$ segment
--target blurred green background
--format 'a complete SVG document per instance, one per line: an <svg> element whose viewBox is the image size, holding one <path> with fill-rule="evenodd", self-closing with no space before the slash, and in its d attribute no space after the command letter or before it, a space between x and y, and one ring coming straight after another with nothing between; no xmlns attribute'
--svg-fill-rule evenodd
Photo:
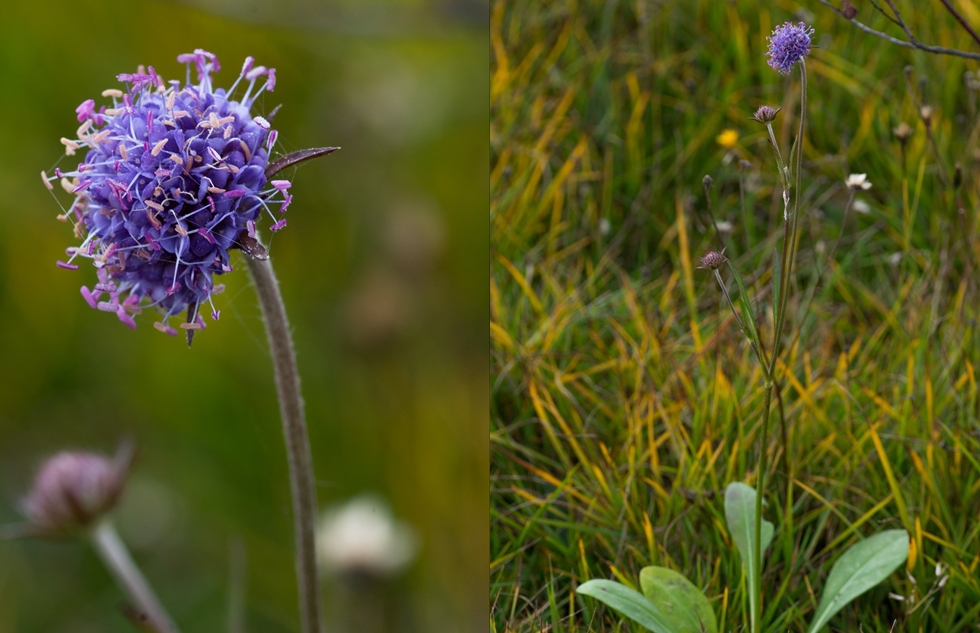
<svg viewBox="0 0 980 633"><path fill-rule="evenodd" d="M0 27L0 146L0 185L6 193L0 214L0 524L21 520L16 506L44 456L69 447L112 452L121 437L135 437L140 453L119 513L118 529L184 632L226 630L230 543L241 538L247 554L247 623L250 631L294 631L297 626L288 479L276 399L260 313L243 264L223 279L229 290L218 297L222 318L196 337L193 349L152 329L153 314L144 313L135 332L86 305L77 288L96 279L92 267L66 272L53 264L75 240L39 178L64 152L57 139L76 130L75 106L117 84L115 75L149 63L167 79L184 77L175 55L201 47L217 54L223 66L215 85L230 86L246 54L278 71L278 87L257 105L260 113L284 104L275 121L283 151L334 144L344 150L296 170L288 229L276 234L270 246L294 329L322 508L363 492L379 492L419 534L420 556L389 593L386 607L390 631L485 631L487 547L487 339L488 183L486 2L427 3L215 2L8 3ZM0 542L0 631L132 631L119 609L123 597L89 548L76 543Z"/></svg>

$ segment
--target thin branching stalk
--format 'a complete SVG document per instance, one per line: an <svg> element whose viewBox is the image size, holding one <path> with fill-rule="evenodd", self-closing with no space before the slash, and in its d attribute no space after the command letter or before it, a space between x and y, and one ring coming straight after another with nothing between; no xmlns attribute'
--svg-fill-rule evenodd
<svg viewBox="0 0 980 633"><path fill-rule="evenodd" d="M103 562L115 578L120 587L126 592L136 608L152 629L161 633L178 633L178 629L131 557L126 547L112 524L108 521L103 521L93 531L91 536L93 545Z"/></svg>
<svg viewBox="0 0 980 633"><path fill-rule="evenodd" d="M841 17L848 21L856 27L864 32L880 38L898 46L926 51L930 53L962 57L968 59L980 60L980 54L937 46L926 45L915 38L897 13L899 19L898 24L905 30L908 41L899 39L880 31L871 28L847 15L828 0L817 0L822 4ZM890 7L894 10L894 6Z"/></svg>
<svg viewBox="0 0 980 633"><path fill-rule="evenodd" d="M315 538L315 525L317 509L315 482L296 360L288 320L276 277L270 260L246 258L253 278L264 319L273 362L289 468L293 508L296 546L296 569L299 591L302 633L319 633L321 629L319 601L319 584L316 567Z"/></svg>

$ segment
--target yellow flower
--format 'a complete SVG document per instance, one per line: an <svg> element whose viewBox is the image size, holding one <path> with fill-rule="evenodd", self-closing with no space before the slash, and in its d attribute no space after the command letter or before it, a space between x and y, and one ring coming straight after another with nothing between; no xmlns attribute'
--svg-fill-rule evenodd
<svg viewBox="0 0 980 633"><path fill-rule="evenodd" d="M726 149L733 149L737 143L739 137L738 132L732 129L724 129L721 134L716 137L716 142Z"/></svg>

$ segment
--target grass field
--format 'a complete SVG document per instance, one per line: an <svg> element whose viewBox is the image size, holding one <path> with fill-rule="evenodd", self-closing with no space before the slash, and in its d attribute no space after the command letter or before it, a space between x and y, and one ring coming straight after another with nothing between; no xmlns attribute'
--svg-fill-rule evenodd
<svg viewBox="0 0 980 633"><path fill-rule="evenodd" d="M660 564L682 572L708 595L723 631L744 630L748 623L748 602L741 562L725 526L722 492L729 481L757 484L763 375L710 272L697 269L700 254L723 247L746 281L765 338L773 335L770 262L781 235L782 213L778 178L763 126L749 118L760 104L782 107L775 134L787 155L799 115L799 74L784 78L765 65L766 36L782 21L804 19L815 27L817 48L810 55L798 267L792 283L768 455L765 517L777 525L764 570L764 631L805 631L830 566L849 544L887 528L904 527L912 537L907 565L833 618L830 631L980 631L980 467L978 230L980 157L976 83L964 75L978 63L900 48L861 32L814 1L544 2L518 1L491 4L491 533L490 598L492 631L620 631L641 630L572 589L591 578L610 578L635 587L641 567ZM896 2L922 42L973 51L979 48L938 2ZM865 172L874 186L845 218L846 175ZM856 2L859 20L900 38L903 34L868 2ZM980 27L980 9L966 0L954 3L975 28ZM913 130L904 150L893 131L903 121ZM714 179L709 207L701 181L706 173ZM710 214L731 231L715 233ZM919 107L931 106L928 130Z"/></svg>

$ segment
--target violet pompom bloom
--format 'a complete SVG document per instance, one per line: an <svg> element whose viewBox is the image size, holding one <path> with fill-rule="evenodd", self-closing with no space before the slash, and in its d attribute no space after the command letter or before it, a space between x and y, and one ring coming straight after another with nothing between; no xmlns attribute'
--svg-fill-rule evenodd
<svg viewBox="0 0 980 633"><path fill-rule="evenodd" d="M791 71L793 65L804 58L809 53L814 29L801 22L795 25L789 22L777 26L769 38L768 63L771 67L784 75L788 75Z"/></svg>
<svg viewBox="0 0 980 633"><path fill-rule="evenodd" d="M115 458L111 459L99 454L80 452L60 452L46 461L37 475L32 490L23 501L22 508L30 523L24 534L40 537L67 537L92 526L116 505L124 486L133 454L133 445L128 443L122 445Z"/></svg>
<svg viewBox="0 0 980 633"><path fill-rule="evenodd" d="M41 173L48 189L56 178L75 199L69 211L58 219L72 222L81 245L68 249L69 260L57 265L74 270L77 257L91 259L98 271L98 282L92 290L83 286L80 293L93 308L114 313L126 325L135 329L134 316L146 307L154 307L164 316L154 327L173 336L178 332L168 324L169 318L186 311L186 331L205 327L199 308L209 303L213 319L218 315L211 298L223 289L212 278L230 271L229 249L256 250L255 225L263 214L270 217L274 231L286 225L274 208L285 211L289 187L266 185L266 169L275 137L267 120L250 112L258 96L275 86L275 72L247 58L239 77L229 89L213 88L210 74L220 69L216 56L200 49L176 58L187 65L187 82L164 81L152 67L117 76L130 90L108 89L101 96L112 99L112 107L98 107L89 99L76 109L81 126L73 139L61 139L69 156L86 147L85 160L73 171L55 170L54 178ZM240 84L242 95L232 99ZM196 74L196 83L191 82L192 67Z"/></svg>

